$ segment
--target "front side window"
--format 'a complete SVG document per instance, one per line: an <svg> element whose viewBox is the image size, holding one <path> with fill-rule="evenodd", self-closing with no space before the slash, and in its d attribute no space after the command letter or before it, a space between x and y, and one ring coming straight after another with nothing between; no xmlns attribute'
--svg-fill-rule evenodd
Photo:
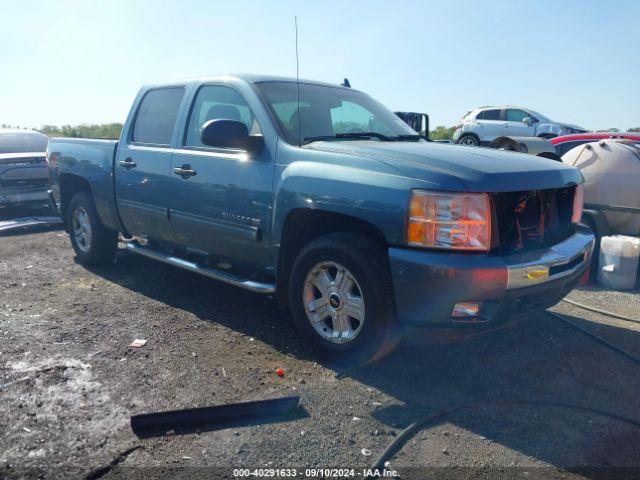
<svg viewBox="0 0 640 480"><path fill-rule="evenodd" d="M486 110L481 112L477 115L476 119L481 120L500 120L500 109L493 109L489 110Z"/></svg>
<svg viewBox="0 0 640 480"><path fill-rule="evenodd" d="M146 93L140 104L136 117L131 136L132 141L138 143L160 145L166 146L170 145L172 136L181 102L184 95L184 88L180 87L165 88L152 90Z"/></svg>
<svg viewBox="0 0 640 480"><path fill-rule="evenodd" d="M204 124L211 120L222 119L239 121L246 125L249 134L255 135L260 133L260 129L247 102L238 91L232 88L218 85L205 85L198 91L190 115L185 142L185 146L201 148L206 146L201 141L200 135Z"/></svg>
<svg viewBox="0 0 640 480"><path fill-rule="evenodd" d="M529 113L522 110L516 109L507 109L506 112L506 121L517 122L523 122L524 119L531 116Z"/></svg>
<svg viewBox="0 0 640 480"><path fill-rule="evenodd" d="M403 135L417 135L414 131L392 112L366 94L346 88L300 83L299 103L297 85L293 82L261 82L256 85L262 94L280 126L286 141L292 144L308 143L320 137L333 138L342 135L365 133L372 133L385 137L395 137Z"/></svg>

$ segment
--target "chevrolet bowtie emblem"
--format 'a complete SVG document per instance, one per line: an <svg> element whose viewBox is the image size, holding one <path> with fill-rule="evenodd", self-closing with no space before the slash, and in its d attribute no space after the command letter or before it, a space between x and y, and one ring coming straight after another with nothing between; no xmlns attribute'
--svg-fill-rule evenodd
<svg viewBox="0 0 640 480"><path fill-rule="evenodd" d="M526 278L530 280L535 280L543 278L548 277L549 273L549 269L545 267L534 267L536 268L527 269L525 273Z"/></svg>

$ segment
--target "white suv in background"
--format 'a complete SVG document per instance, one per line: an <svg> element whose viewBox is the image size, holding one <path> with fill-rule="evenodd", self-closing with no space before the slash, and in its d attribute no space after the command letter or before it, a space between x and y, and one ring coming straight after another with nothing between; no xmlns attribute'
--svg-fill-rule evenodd
<svg viewBox="0 0 640 480"><path fill-rule="evenodd" d="M533 137L552 138L556 136L587 132L584 128L574 125L556 122L532 110L513 106L504 106L492 107L488 106L478 108L468 113L455 128L453 138L454 142L465 145L487 145L495 139L502 136L517 137Z"/></svg>

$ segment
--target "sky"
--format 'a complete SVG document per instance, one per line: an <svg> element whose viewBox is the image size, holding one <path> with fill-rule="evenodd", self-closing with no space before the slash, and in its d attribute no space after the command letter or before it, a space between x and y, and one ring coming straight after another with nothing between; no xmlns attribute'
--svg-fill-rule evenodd
<svg viewBox="0 0 640 480"><path fill-rule="evenodd" d="M353 87L368 93L394 110L428 112L432 128L438 125L453 126L467 111L482 105L509 104L532 108L557 121L577 124L588 129L640 127L640 27L640 2L635 0L570 0L342 1L140 0L0 0L0 123L26 127L88 123L123 122L141 85L195 76L242 72L292 76L296 74L294 15L299 20L300 77L337 83L347 77Z"/></svg>

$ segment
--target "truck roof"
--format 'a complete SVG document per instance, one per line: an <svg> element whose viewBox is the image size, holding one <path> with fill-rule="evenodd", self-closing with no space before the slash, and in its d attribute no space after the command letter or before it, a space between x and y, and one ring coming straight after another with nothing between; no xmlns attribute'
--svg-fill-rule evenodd
<svg viewBox="0 0 640 480"><path fill-rule="evenodd" d="M169 82L154 83L145 85L144 88L158 87L167 85L184 84L199 84L208 82L238 80L248 83L275 82L282 82L295 83L297 80L293 77L289 77L268 75L241 73L239 74L228 74L209 76L200 76L181 79ZM341 85L332 83L305 79L299 79L300 83L327 86L337 88L346 88L353 90L349 87L345 87Z"/></svg>

